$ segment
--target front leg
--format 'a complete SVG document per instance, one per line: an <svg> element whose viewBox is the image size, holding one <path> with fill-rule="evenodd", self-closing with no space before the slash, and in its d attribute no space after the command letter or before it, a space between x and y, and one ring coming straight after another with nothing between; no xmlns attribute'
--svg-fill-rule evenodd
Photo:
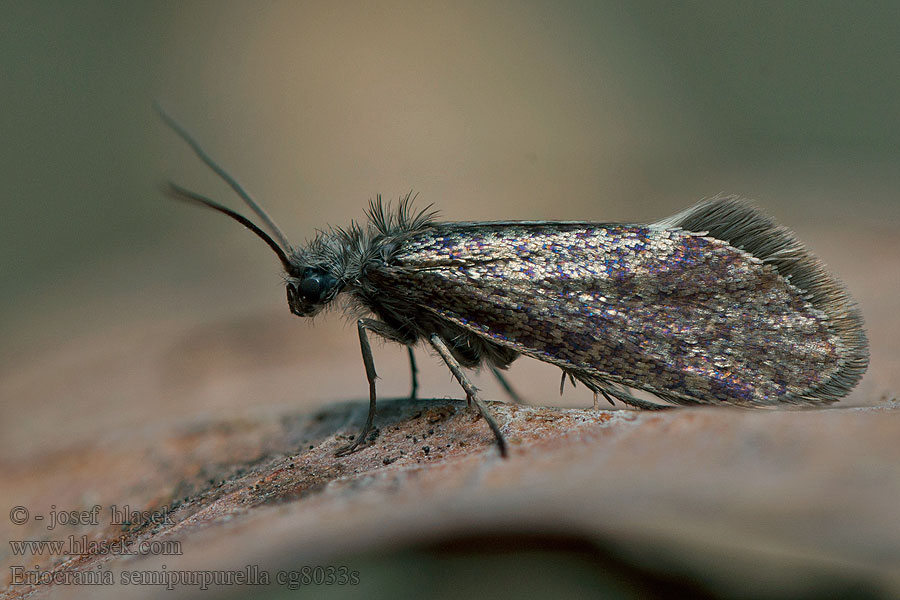
<svg viewBox="0 0 900 600"><path fill-rule="evenodd" d="M405 343L401 334L383 322L372 319L358 319L357 324L362 356L369 386L369 396L370 400L369 409L365 425L359 435L348 445L341 448L336 452L336 456L343 456L354 451L365 441L372 429L373 425L376 407L376 392L375 381L377 377L373 357L366 330L370 330L390 340Z"/></svg>
<svg viewBox="0 0 900 600"><path fill-rule="evenodd" d="M445 343L438 334L432 334L428 340L445 362L466 393L468 403L474 403L481 415L489 425L497 440L500 453L504 458L508 456L506 441L489 409L477 398L477 389L469 380L463 372L459 362L455 359Z"/></svg>

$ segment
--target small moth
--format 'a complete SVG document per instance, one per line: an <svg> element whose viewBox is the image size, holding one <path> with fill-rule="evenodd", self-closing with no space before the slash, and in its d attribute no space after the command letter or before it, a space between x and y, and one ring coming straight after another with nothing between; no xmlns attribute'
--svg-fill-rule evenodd
<svg viewBox="0 0 900 600"><path fill-rule="evenodd" d="M365 443L372 429L376 404L376 373L368 336L369 332L410 347L425 339L441 357L492 431L503 456L508 452L503 432L462 369L486 365L498 373L522 354L558 366L572 383L580 382L597 395L643 409L702 404L756 407L829 404L849 393L868 366L868 346L861 313L844 288L790 232L746 201L735 197L714 197L666 219L647 224L534 221L474 222L439 222L428 208L414 211L409 195L394 210L377 199L368 207L366 224L322 231L303 247L293 247L267 214L230 175L217 165L179 124L160 110L163 119L246 203L268 231L228 207L172 183L172 194L228 215L265 241L283 263L288 306L296 316L313 317L331 303L343 298L347 313L356 319L371 404L363 431L337 453L346 455ZM660 403L633 396L631 388L651 392ZM410 351L415 395L415 364Z"/></svg>

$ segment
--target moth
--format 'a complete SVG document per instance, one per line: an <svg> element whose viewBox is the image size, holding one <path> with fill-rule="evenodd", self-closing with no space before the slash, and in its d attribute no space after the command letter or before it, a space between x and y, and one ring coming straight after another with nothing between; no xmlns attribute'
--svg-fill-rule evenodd
<svg viewBox="0 0 900 600"><path fill-rule="evenodd" d="M502 456L508 455L503 431L463 370L485 365L499 373L521 355L559 366L564 380L582 383L598 397L643 409L658 409L675 405L729 405L751 407L828 404L846 395L862 377L868 365L868 346L861 313L844 288L787 228L781 226L746 200L730 196L711 197L674 216L649 224L537 221L439 222L430 208L415 210L409 195L393 209L376 199L368 208L366 224L327 228L303 246L294 246L240 184L213 161L183 127L160 110L163 120L236 192L259 219L261 226L218 202L171 183L172 194L226 214L261 238L282 262L289 310L299 317L312 317L339 299L356 322L369 391L369 410L363 430L336 454L351 453L365 443L373 427L376 404L376 372L368 335L372 333L410 348L425 340L441 357L494 434ZM653 394L653 401L633 395L634 388ZM415 394L415 363L410 349Z"/></svg>

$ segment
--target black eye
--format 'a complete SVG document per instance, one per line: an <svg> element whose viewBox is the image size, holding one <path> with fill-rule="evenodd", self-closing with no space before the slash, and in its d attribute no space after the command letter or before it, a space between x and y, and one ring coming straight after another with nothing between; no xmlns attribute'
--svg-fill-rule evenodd
<svg viewBox="0 0 900 600"><path fill-rule="evenodd" d="M299 289L300 294L307 300L314 300L318 299L321 293L323 286L322 287L321 275L315 274L305 278L300 282Z"/></svg>
<svg viewBox="0 0 900 600"><path fill-rule="evenodd" d="M306 271L296 288L296 294L305 302L309 304L315 304L321 302L333 289L337 283L335 279L328 274L317 271Z"/></svg>

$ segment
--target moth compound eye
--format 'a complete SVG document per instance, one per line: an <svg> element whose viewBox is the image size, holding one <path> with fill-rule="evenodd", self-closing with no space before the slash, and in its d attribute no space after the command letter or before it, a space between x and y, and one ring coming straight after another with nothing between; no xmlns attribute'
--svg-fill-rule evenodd
<svg viewBox="0 0 900 600"><path fill-rule="evenodd" d="M310 302L314 302L318 300L322 294L323 287L322 275L314 274L303 279L300 283L299 288L299 292L303 299Z"/></svg>
<svg viewBox="0 0 900 600"><path fill-rule="evenodd" d="M286 289L288 304L292 313L298 316L313 316L335 295L339 286L339 281L329 274L317 270L306 269L299 278L292 278L286 281Z"/></svg>

